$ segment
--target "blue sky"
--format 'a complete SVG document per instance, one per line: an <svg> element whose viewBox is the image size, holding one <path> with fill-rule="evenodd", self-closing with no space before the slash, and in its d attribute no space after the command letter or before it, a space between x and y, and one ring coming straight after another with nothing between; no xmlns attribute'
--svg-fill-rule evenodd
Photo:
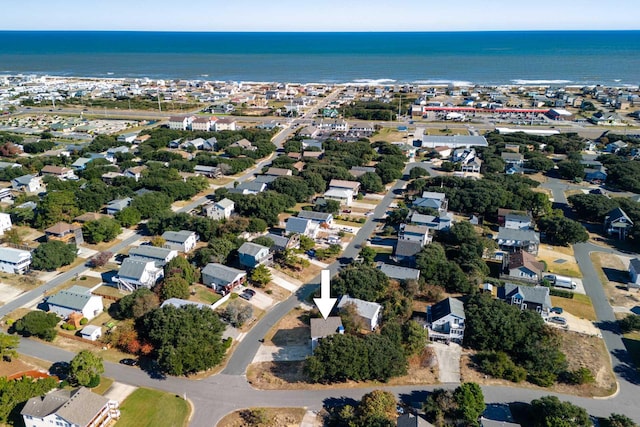
<svg viewBox="0 0 640 427"><path fill-rule="evenodd" d="M529 0L324 0L186 0L4 0L0 13L0 30L111 30L170 31L454 31L477 30L519 30L640 29L640 0Z"/></svg>

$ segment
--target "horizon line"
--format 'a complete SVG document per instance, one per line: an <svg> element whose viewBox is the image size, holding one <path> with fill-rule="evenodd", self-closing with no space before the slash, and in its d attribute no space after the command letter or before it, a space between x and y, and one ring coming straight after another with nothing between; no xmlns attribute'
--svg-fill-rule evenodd
<svg viewBox="0 0 640 427"><path fill-rule="evenodd" d="M557 32L635 32L640 31L640 27L635 29L522 29L462 30L366 30L293 30L288 31L276 30L169 30L147 29L34 29L0 29L0 32L21 32L44 33L58 32L59 33L85 33L89 32L100 33L191 33L227 34L229 33L246 34L266 33L281 34L371 34L400 33L414 34L421 33L494 33Z"/></svg>

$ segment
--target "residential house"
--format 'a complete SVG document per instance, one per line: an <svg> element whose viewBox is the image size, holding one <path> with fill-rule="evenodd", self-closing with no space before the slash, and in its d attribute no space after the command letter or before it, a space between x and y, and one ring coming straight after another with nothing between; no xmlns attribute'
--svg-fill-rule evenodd
<svg viewBox="0 0 640 427"><path fill-rule="evenodd" d="M518 251L513 253L505 255L503 258L503 276L516 280L520 280L537 283L542 279L542 274L544 270L544 263L536 261L535 257L526 251Z"/></svg>
<svg viewBox="0 0 640 427"><path fill-rule="evenodd" d="M420 275L420 270L416 269L393 265L392 264L380 263L378 267L381 272L391 279L403 281L410 280L418 280Z"/></svg>
<svg viewBox="0 0 640 427"><path fill-rule="evenodd" d="M340 316L330 316L325 319L323 318L310 318L311 348L312 353L318 345L321 339L332 335L345 333Z"/></svg>
<svg viewBox="0 0 640 427"><path fill-rule="evenodd" d="M446 212L448 208L448 201L446 198L446 194L442 193L426 191L422 193L421 197L413 201L412 205L415 207L422 207L435 209L441 212Z"/></svg>
<svg viewBox="0 0 640 427"><path fill-rule="evenodd" d="M449 297L433 305L427 307L427 323L429 339L434 340L443 340L447 342L453 341L461 343L463 339L466 319L463 304L460 300Z"/></svg>
<svg viewBox="0 0 640 427"><path fill-rule="evenodd" d="M197 117L192 121L191 125L191 129L194 131L206 131L206 132L210 131L213 124L210 117Z"/></svg>
<svg viewBox="0 0 640 427"><path fill-rule="evenodd" d="M81 157L77 159L71 164L71 167L75 170L82 170L86 169L87 164L93 161L95 159L91 158L85 157Z"/></svg>
<svg viewBox="0 0 640 427"><path fill-rule="evenodd" d="M86 388L82 387L76 390L56 389L42 396L34 397L28 400L20 412L25 426L30 427L49 427L54 426L77 427L106 427L113 424L120 416L119 406L118 402L97 394Z"/></svg>
<svg viewBox="0 0 640 427"><path fill-rule="evenodd" d="M482 164L482 160L476 157L476 158L461 166L461 172L466 173L480 173L481 171Z"/></svg>
<svg viewBox="0 0 640 427"><path fill-rule="evenodd" d="M473 148L461 148L453 151L451 158L452 163L459 163L463 166L473 160L476 156L476 150Z"/></svg>
<svg viewBox="0 0 640 427"><path fill-rule="evenodd" d="M618 153L621 149L626 148L628 147L628 143L625 142L621 140L620 140L610 143L605 146L605 151L609 153L614 153L612 154Z"/></svg>
<svg viewBox="0 0 640 427"><path fill-rule="evenodd" d="M319 129L315 126L307 126L300 130L298 134L303 137L308 138L313 138L319 135L320 133L320 129Z"/></svg>
<svg viewBox="0 0 640 427"><path fill-rule="evenodd" d="M608 175L604 166L602 165L592 168L584 168L585 176L584 180L594 184L598 184L602 183L606 181Z"/></svg>
<svg viewBox="0 0 640 427"><path fill-rule="evenodd" d="M292 170L290 169L282 168L270 167L264 174L278 177L283 176L292 176Z"/></svg>
<svg viewBox="0 0 640 427"><path fill-rule="evenodd" d="M197 174L205 176L211 178L217 178L223 175L222 170L218 167L214 166L196 165L194 168L194 173Z"/></svg>
<svg viewBox="0 0 640 427"><path fill-rule="evenodd" d="M229 192L233 194L252 195L258 194L266 190L267 184L262 182L250 181L246 181L241 183L234 188L230 189Z"/></svg>
<svg viewBox="0 0 640 427"><path fill-rule="evenodd" d="M4 213L0 213L0 236L4 235L5 232L11 229L12 225L11 217L10 214Z"/></svg>
<svg viewBox="0 0 640 427"><path fill-rule="evenodd" d="M28 251L5 247L0 247L0 271L15 274L23 274L28 271L32 260L31 253Z"/></svg>
<svg viewBox="0 0 640 427"><path fill-rule="evenodd" d="M422 415L409 413L404 413L398 417L396 422L397 427L433 427L433 424L424 419Z"/></svg>
<svg viewBox="0 0 640 427"><path fill-rule="evenodd" d="M137 133L125 133L117 136L117 142L132 144L136 139L138 135Z"/></svg>
<svg viewBox="0 0 640 427"><path fill-rule="evenodd" d="M225 130L229 130L234 131L237 129L236 122L235 120L228 118L221 118L216 120L215 125L215 131L218 132Z"/></svg>
<svg viewBox="0 0 640 427"><path fill-rule="evenodd" d="M340 203L341 206L350 206L353 201L353 194L352 190L344 189L331 188L325 192L323 196L325 200L334 200Z"/></svg>
<svg viewBox="0 0 640 427"><path fill-rule="evenodd" d="M198 237L196 233L191 231L185 230L181 230L179 231L167 231L162 234L162 237L165 241L164 248L173 249L185 253L187 253L194 249L198 240Z"/></svg>
<svg viewBox="0 0 640 427"><path fill-rule="evenodd" d="M42 168L40 172L42 176L52 176L57 178L61 180L74 180L78 179L73 170L69 168L51 165L47 165Z"/></svg>
<svg viewBox="0 0 640 427"><path fill-rule="evenodd" d="M410 222L417 225L425 226L433 230L448 230L453 223L453 215L448 212L440 212L438 216L430 215L425 215L414 211L410 218Z"/></svg>
<svg viewBox="0 0 640 427"><path fill-rule="evenodd" d="M356 298L352 298L348 295L343 295L340 299L337 305L339 310L344 309L345 306L352 304L355 306L356 313L364 323L367 329L374 331L377 327L380 321L382 314L382 306L378 303L361 300Z"/></svg>
<svg viewBox="0 0 640 427"><path fill-rule="evenodd" d="M312 159L321 160L324 156L324 152L318 151L303 151L302 156L305 160Z"/></svg>
<svg viewBox="0 0 640 427"><path fill-rule="evenodd" d="M523 250L535 255L537 255L540 242L540 234L532 230L516 229L508 229L504 227L499 227L499 232L497 238L497 243L501 250L508 252L514 252L519 250Z"/></svg>
<svg viewBox="0 0 640 427"><path fill-rule="evenodd" d="M234 210L235 205L233 201L229 199L225 198L217 202L203 206L203 214L208 217L217 220L225 219L229 219Z"/></svg>
<svg viewBox="0 0 640 427"><path fill-rule="evenodd" d="M175 130L186 130L190 129L190 127L195 117L189 116L170 116L168 124L170 129Z"/></svg>
<svg viewBox="0 0 640 427"><path fill-rule="evenodd" d="M504 228L511 229L533 229L533 222L532 218L529 214L523 215L510 212L504 216Z"/></svg>
<svg viewBox="0 0 640 427"><path fill-rule="evenodd" d="M163 268L158 266L155 260L133 257L128 257L123 261L117 274L114 280L121 289L132 291L142 287L150 289L161 279L165 276Z"/></svg>
<svg viewBox="0 0 640 427"><path fill-rule="evenodd" d="M203 284L217 290L227 293L232 291L236 287L243 284L246 280L246 272L217 263L209 263L202 269L201 274Z"/></svg>
<svg viewBox="0 0 640 427"><path fill-rule="evenodd" d="M80 286L74 286L66 290L62 290L46 299L46 303L48 307L48 311L53 312L64 319L68 318L71 313L80 313L84 317L90 320L100 314L104 309L102 297L91 294L91 289Z"/></svg>
<svg viewBox="0 0 640 427"><path fill-rule="evenodd" d="M199 309L206 308L210 310L211 306L206 304L196 302L177 298L169 298L162 303L160 307L162 308L168 306L172 306L176 308L180 308L188 306L194 306Z"/></svg>
<svg viewBox="0 0 640 427"><path fill-rule="evenodd" d="M332 179L329 184L329 189L347 190L350 191L353 197L357 196L360 188L360 183L356 181L350 181L344 180Z"/></svg>
<svg viewBox="0 0 640 427"><path fill-rule="evenodd" d="M319 224L311 219L294 217L287 218L286 227L286 233L289 234L293 233L303 235L310 238L315 239L319 231Z"/></svg>
<svg viewBox="0 0 640 427"><path fill-rule="evenodd" d="M81 244L84 243L82 227L79 223L70 224L63 222L59 222L44 230L47 240L58 240L67 243L73 242L77 244Z"/></svg>
<svg viewBox="0 0 640 427"><path fill-rule="evenodd" d="M91 341L97 341L102 335L102 329L100 326L96 325L86 325L80 332L80 336L84 339Z"/></svg>
<svg viewBox="0 0 640 427"><path fill-rule="evenodd" d="M147 167L143 165L143 166L132 167L128 168L124 171L123 176L129 178L134 179L137 183L142 177L142 175L143 171L147 169Z"/></svg>
<svg viewBox="0 0 640 427"><path fill-rule="evenodd" d="M121 173L112 171L110 171L101 175L101 177L102 181L111 186L113 182L116 178L125 176Z"/></svg>
<svg viewBox="0 0 640 427"><path fill-rule="evenodd" d="M524 157L523 155L519 153L509 152L502 152L501 155L502 160L507 164L507 168L515 166L521 166L524 162Z"/></svg>
<svg viewBox="0 0 640 427"><path fill-rule="evenodd" d="M628 216L622 209L618 207L609 212L605 217L604 222L604 227L605 231L608 235L612 235L621 240L625 240L627 237L634 224L632 220Z"/></svg>
<svg viewBox="0 0 640 427"><path fill-rule="evenodd" d="M253 151L257 150L257 147L253 145L250 141L244 138L240 140L233 143L229 145L229 148L240 148L244 150Z"/></svg>
<svg viewBox="0 0 640 427"><path fill-rule="evenodd" d="M512 214L530 217L532 222L532 217L530 212L515 210L502 208L498 208L497 215L498 225L501 227L506 227L506 219L507 215ZM515 229L516 228L521 228L516 225Z"/></svg>
<svg viewBox="0 0 640 427"><path fill-rule="evenodd" d="M273 251L283 251L287 249L294 249L299 247L300 241L300 235L295 233L289 236L285 236L269 233L264 236L270 239L275 243L269 248Z"/></svg>
<svg viewBox="0 0 640 427"><path fill-rule="evenodd" d="M297 215L298 218L309 219L321 225L325 224L329 226L333 223L333 214L329 213L312 211L306 210L301 210Z"/></svg>
<svg viewBox="0 0 640 427"><path fill-rule="evenodd" d="M552 307L550 297L549 288L544 286L532 286L518 285L511 283L507 283L502 287L498 287L498 297L509 304L518 306L522 310L526 309L535 311L539 313L545 318L548 316Z"/></svg>
<svg viewBox="0 0 640 427"><path fill-rule="evenodd" d="M132 199L129 197L125 197L127 198L113 200L108 203L105 209L106 213L110 215L114 215L127 207L131 205Z"/></svg>
<svg viewBox="0 0 640 427"><path fill-rule="evenodd" d="M42 180L42 176L28 175L24 175L19 177L18 177L11 180L13 190L29 193L38 193L46 191L46 187Z"/></svg>
<svg viewBox="0 0 640 427"><path fill-rule="evenodd" d="M410 262L414 261L417 254L422 250L423 246L420 242L416 241L399 239L396 244L394 257L396 261L401 262Z"/></svg>
<svg viewBox="0 0 640 427"><path fill-rule="evenodd" d="M277 175L268 175L263 174L259 175L256 175L253 181L250 181L255 184L259 183L263 183L268 185L275 181L278 177Z"/></svg>
<svg viewBox="0 0 640 427"><path fill-rule="evenodd" d="M400 226L398 238L400 240L406 240L418 242L423 246L432 242L432 236L429 235L429 228L425 226L419 225L401 224Z"/></svg>
<svg viewBox="0 0 640 427"><path fill-rule="evenodd" d="M269 265L273 260L273 256L268 247L250 242L244 242L238 250L240 264L245 267L252 269L260 265Z"/></svg>
<svg viewBox="0 0 640 427"><path fill-rule="evenodd" d="M12 189L10 187L6 187L4 188L0 188L0 202L11 203L14 201L15 197L12 193Z"/></svg>
<svg viewBox="0 0 640 427"><path fill-rule="evenodd" d="M424 128L417 128L415 134L419 145L424 148L434 148L444 146L453 149L465 147L467 148L477 146L484 147L488 146L488 142L485 137L473 135L424 135Z"/></svg>
<svg viewBox="0 0 640 427"><path fill-rule="evenodd" d="M158 267L162 267L172 259L178 256L177 250L152 246L150 245L141 245L143 246L132 247L129 251L129 257L132 258L143 261L154 261Z"/></svg>
<svg viewBox="0 0 640 427"><path fill-rule="evenodd" d="M310 148L316 149L320 151L322 151L323 147L323 145L322 141L313 139L303 139L302 142L302 146L303 150L312 149ZM374 167L374 171L375 173L375 169Z"/></svg>
<svg viewBox="0 0 640 427"><path fill-rule="evenodd" d="M634 258L630 260L628 272L629 271L630 280L628 286L630 288L640 288L640 258Z"/></svg>

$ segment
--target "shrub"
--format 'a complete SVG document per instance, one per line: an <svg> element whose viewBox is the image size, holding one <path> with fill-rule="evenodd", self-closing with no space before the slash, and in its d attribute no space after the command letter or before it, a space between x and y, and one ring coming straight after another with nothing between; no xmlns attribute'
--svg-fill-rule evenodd
<svg viewBox="0 0 640 427"><path fill-rule="evenodd" d="M230 348L232 344L232 337L229 337L223 340L224 350L225 348L225 350Z"/></svg>
<svg viewBox="0 0 640 427"><path fill-rule="evenodd" d="M82 318L80 321L80 325L86 325L88 323L88 319L86 318Z"/></svg>
<svg viewBox="0 0 640 427"><path fill-rule="evenodd" d="M480 369L483 372L494 377L508 380L514 382L520 382L526 379L527 373L525 369L516 365L506 353L502 352L482 352L477 354L476 358Z"/></svg>
<svg viewBox="0 0 640 427"><path fill-rule="evenodd" d="M100 383L101 382L101 378L100 375L95 375L91 377L89 382L87 385L88 388L93 388L97 387Z"/></svg>
<svg viewBox="0 0 640 427"><path fill-rule="evenodd" d="M574 295L574 293L570 291L558 289L556 288L551 288L549 292L551 296L556 296L569 299L573 299Z"/></svg>
<svg viewBox="0 0 640 427"><path fill-rule="evenodd" d="M580 369L565 372L565 380L567 383L579 385L593 383L595 382L595 378L592 373L589 369L585 367L578 368Z"/></svg>
<svg viewBox="0 0 640 427"><path fill-rule="evenodd" d="M636 330L640 330L640 316L638 315L632 314L618 321L620 328L623 333L627 333Z"/></svg>

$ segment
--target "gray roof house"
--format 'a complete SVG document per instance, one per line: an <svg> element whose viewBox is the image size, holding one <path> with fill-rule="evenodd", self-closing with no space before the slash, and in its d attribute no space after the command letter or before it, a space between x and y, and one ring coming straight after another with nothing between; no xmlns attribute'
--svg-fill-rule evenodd
<svg viewBox="0 0 640 427"><path fill-rule="evenodd" d="M465 315L463 303L457 299L449 297L433 305L427 307L427 323L429 330L429 338L432 340L441 340L458 342L462 342L464 336L465 322Z"/></svg>
<svg viewBox="0 0 640 427"><path fill-rule="evenodd" d="M287 219L286 226L286 234L294 233L307 236L311 238L315 238L319 230L319 224L310 219L301 218L295 217L291 217Z"/></svg>
<svg viewBox="0 0 640 427"><path fill-rule="evenodd" d="M235 194L244 194L242 195L257 194L266 190L267 184L259 182L251 181L246 181L241 183L236 187L229 190L230 193Z"/></svg>
<svg viewBox="0 0 640 427"><path fill-rule="evenodd" d="M306 210L301 210L297 215L298 218L309 219L320 224L325 223L331 225L333 221L333 214L329 213L312 211Z"/></svg>
<svg viewBox="0 0 640 427"><path fill-rule="evenodd" d="M62 290L55 294L47 298L46 302L49 311L55 313L64 319L68 318L71 313L80 313L90 321L104 310L102 298L91 294L90 289L80 286L74 286L66 290Z"/></svg>
<svg viewBox="0 0 640 427"><path fill-rule="evenodd" d="M411 215L410 222L418 225L422 225L434 230L448 230L452 226L453 222L453 215L448 212L440 211L439 216L421 214L417 212L415 212Z"/></svg>
<svg viewBox="0 0 640 427"><path fill-rule="evenodd" d="M628 288L640 288L640 258L634 258L630 260L629 269L630 280L628 283Z"/></svg>
<svg viewBox="0 0 640 427"><path fill-rule="evenodd" d="M221 290L225 292L229 292L246 281L246 272L217 263L208 263L201 271L202 283L217 290Z"/></svg>
<svg viewBox="0 0 640 427"><path fill-rule="evenodd" d="M401 280L418 280L420 275L420 270L416 269L393 265L392 264L380 263L378 267L380 271L388 277L392 279Z"/></svg>
<svg viewBox="0 0 640 427"><path fill-rule="evenodd" d="M274 243L270 250L279 251L283 251L286 249L295 248L299 248L300 239L299 234L293 234L289 236L284 236L272 233L268 233L265 237L271 239Z"/></svg>
<svg viewBox="0 0 640 427"><path fill-rule="evenodd" d="M162 267L157 266L156 261L148 259L144 259L133 257L129 257L123 261L118 273L114 279L120 288L132 291L141 287L150 288L154 286L160 279L164 277L164 272Z"/></svg>
<svg viewBox="0 0 640 427"><path fill-rule="evenodd" d="M248 268L254 268L262 264L269 264L273 261L273 256L268 247L250 242L244 242L238 250L240 264Z"/></svg>
<svg viewBox="0 0 640 427"><path fill-rule="evenodd" d="M498 297L511 305L515 305L522 309L534 310L539 313L545 318L549 315L550 310L552 307L550 297L549 288L542 286L533 286L518 285L511 283L505 283L504 287L498 287Z"/></svg>
<svg viewBox="0 0 640 427"><path fill-rule="evenodd" d="M47 425L81 427L103 427L109 425L114 421L119 418L120 414L118 402L97 394L86 388L80 387L79 389L73 390L57 389L46 394L29 399L20 413L26 426L43 426Z"/></svg>
<svg viewBox="0 0 640 427"><path fill-rule="evenodd" d="M130 197L125 197L127 198L113 200L108 203L106 209L106 213L111 215L115 215L116 213L121 211L130 205L132 200Z"/></svg>
<svg viewBox="0 0 640 427"><path fill-rule="evenodd" d="M344 329L340 316L330 316L325 319L323 318L310 318L311 347L312 353L318 345L320 339L339 333L344 333Z"/></svg>
<svg viewBox="0 0 640 427"><path fill-rule="evenodd" d="M349 304L353 304L359 316L364 322L367 328L372 331L376 329L379 323L382 313L382 306L378 303L361 300L356 298L352 298L348 295L343 295L337 305L338 309L341 309Z"/></svg>
<svg viewBox="0 0 640 427"><path fill-rule="evenodd" d="M412 204L415 207L423 207L432 208L441 211L446 211L448 207L448 201L446 198L446 194L442 193L426 191L422 193L421 197L414 200Z"/></svg>
<svg viewBox="0 0 640 427"><path fill-rule="evenodd" d="M395 250L395 258L397 261L401 261L414 259L417 254L421 251L423 246L421 242L409 240L398 239Z"/></svg>
<svg viewBox="0 0 640 427"><path fill-rule="evenodd" d="M397 422L396 427L432 427L434 426L420 415L416 415L409 413L404 413L397 418Z"/></svg>
<svg viewBox="0 0 640 427"><path fill-rule="evenodd" d="M532 230L518 229L510 229L503 227L499 227L499 231L497 237L497 242L500 249L509 252L514 252L519 250L523 250L533 254L537 255L540 242L540 234Z"/></svg>
<svg viewBox="0 0 640 427"><path fill-rule="evenodd" d="M192 231L184 230L179 231L166 231L162 234L162 238L166 240L165 241L164 248L176 250L185 253L187 253L194 249L198 241L198 237L196 233Z"/></svg>
<svg viewBox="0 0 640 427"><path fill-rule="evenodd" d="M162 303L160 307L172 306L176 308L179 308L192 305L200 309L205 308L211 308L209 305L192 301L176 298L169 298Z"/></svg>
<svg viewBox="0 0 640 427"><path fill-rule="evenodd" d="M150 246L152 245L141 245L143 246L134 247L129 250L129 257L144 260L150 260L155 261L157 266L161 267L178 255L177 251L172 249Z"/></svg>
<svg viewBox="0 0 640 427"><path fill-rule="evenodd" d="M612 235L621 240L625 240L634 224L627 214L622 209L618 207L609 212L605 217L604 222L604 229L608 235Z"/></svg>

